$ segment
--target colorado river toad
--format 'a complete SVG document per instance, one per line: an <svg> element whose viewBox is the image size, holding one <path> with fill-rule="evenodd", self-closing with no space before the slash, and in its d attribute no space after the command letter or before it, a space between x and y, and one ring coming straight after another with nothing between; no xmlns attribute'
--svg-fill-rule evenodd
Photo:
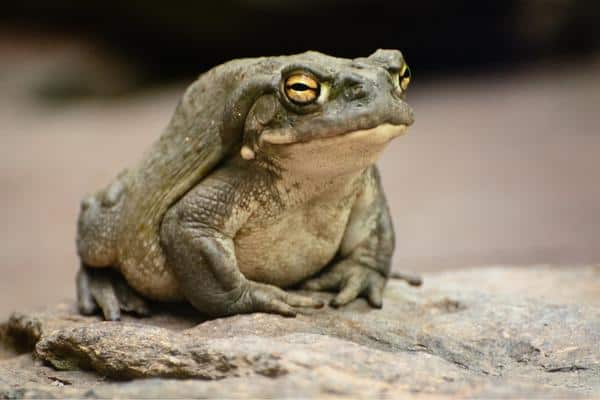
<svg viewBox="0 0 600 400"><path fill-rule="evenodd" d="M119 319L121 310L147 313L143 297L166 302L185 299L201 312L213 316L265 311L293 317L299 307L321 307L321 301L282 290L289 287L339 291L330 304L339 307L363 295L373 307L380 307L394 247L394 232L375 162L389 141L405 132L414 116L404 97L411 75L400 51L380 49L367 58L343 59L312 52L289 56L234 60L202 74L185 92L166 130L134 167L121 173L108 187L83 200L78 222L77 247L82 265L76 278L80 311L88 315L100 308L107 320Z"/></svg>

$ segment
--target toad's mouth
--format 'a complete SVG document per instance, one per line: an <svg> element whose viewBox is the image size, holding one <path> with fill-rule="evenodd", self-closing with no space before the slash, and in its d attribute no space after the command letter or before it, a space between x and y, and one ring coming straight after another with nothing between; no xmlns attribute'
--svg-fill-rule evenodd
<svg viewBox="0 0 600 400"><path fill-rule="evenodd" d="M347 139L371 138L375 141L380 142L388 141L402 135L407 131L408 125L404 124L395 125L388 123L383 123L372 128L366 129L344 131L344 132L321 132L309 134L300 134L295 130L291 128L287 128L272 130L264 130L260 136L260 142L277 145L281 145L310 142L315 141L343 141Z"/></svg>

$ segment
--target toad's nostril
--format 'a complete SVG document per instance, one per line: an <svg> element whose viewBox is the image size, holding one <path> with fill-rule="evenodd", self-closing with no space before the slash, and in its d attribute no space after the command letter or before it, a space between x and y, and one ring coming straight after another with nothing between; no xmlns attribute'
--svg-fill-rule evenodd
<svg viewBox="0 0 600 400"><path fill-rule="evenodd" d="M349 100L355 100L363 98L367 96L367 92L363 86L364 85L353 85L346 89L345 93L345 97Z"/></svg>

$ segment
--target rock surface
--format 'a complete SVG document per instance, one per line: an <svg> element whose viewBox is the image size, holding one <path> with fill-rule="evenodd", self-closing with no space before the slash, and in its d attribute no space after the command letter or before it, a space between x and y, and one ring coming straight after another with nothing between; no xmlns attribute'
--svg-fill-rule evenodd
<svg viewBox="0 0 600 400"><path fill-rule="evenodd" d="M293 319L264 314L256 314L204 321L185 306L156 310L153 317L144 320L126 316L122 322L102 322L98 318L78 316L72 304L63 304L38 312L16 313L0 329L0 398L43 397L304 397L393 397L415 395L462 397L600 396L600 266L557 268L540 266L523 268L500 267L459 271L426 276L423 288L412 288L394 279L387 286L383 310L372 310L362 299L343 309L310 310ZM326 300L328 294L314 294Z"/></svg>

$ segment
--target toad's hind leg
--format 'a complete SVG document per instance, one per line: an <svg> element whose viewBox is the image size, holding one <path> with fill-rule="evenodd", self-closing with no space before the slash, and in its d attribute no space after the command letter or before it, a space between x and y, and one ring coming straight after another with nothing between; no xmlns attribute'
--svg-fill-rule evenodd
<svg viewBox="0 0 600 400"><path fill-rule="evenodd" d="M111 268L93 268L82 264L76 278L77 294L78 306L81 313L87 315L94 314L99 308L106 320L119 320L121 315L121 311L131 312L141 316L147 316L151 313L146 303L127 283L121 274Z"/></svg>
<svg viewBox="0 0 600 400"><path fill-rule="evenodd" d="M80 259L87 265L97 267L108 267L117 264L117 233L123 201L124 184L118 178L105 189L83 199L78 219L77 236L77 249Z"/></svg>
<svg viewBox="0 0 600 400"><path fill-rule="evenodd" d="M112 266L118 265L118 255L116 242L121 210L123 204L125 184L122 180L126 173L125 171L112 183L105 189L84 199L81 205L81 209L78 220L77 243L78 254L81 260L81 266L76 279L78 305L81 313L87 315L95 313L100 308L106 320L120 320L121 311L133 312L139 315L146 315L150 313L143 299L130 287L121 274L114 270Z"/></svg>

